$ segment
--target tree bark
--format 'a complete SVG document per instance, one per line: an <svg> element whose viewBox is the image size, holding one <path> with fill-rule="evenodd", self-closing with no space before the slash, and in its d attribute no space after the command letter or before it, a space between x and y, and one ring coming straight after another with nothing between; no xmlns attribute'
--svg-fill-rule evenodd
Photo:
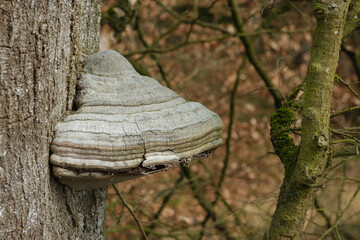
<svg viewBox="0 0 360 240"><path fill-rule="evenodd" d="M49 148L57 122L59 122L66 112L72 110L72 103L75 93L76 80L79 75L84 55L98 51L98 46L100 15L100 0L86 1L77 0L51 1L44 0L34 1L10 1L2 0L0 4L0 143L0 239L104 239L103 225L104 221L106 192L105 188L87 191L75 191L58 183L52 175L49 163Z"/></svg>
<svg viewBox="0 0 360 240"><path fill-rule="evenodd" d="M295 167L285 167L285 178L281 190L276 211L271 224L269 232L269 239L295 239L302 228L305 220L306 213L312 203L314 195L318 188L322 186L325 177L332 158L329 143L329 124L332 95L332 89L339 56L340 47L342 39L344 26L348 8L350 1L338 0L331 1L317 0L312 2L314 14L317 20L317 25L315 33L308 72L305 80L302 128L302 136L298 155L293 160L296 164L288 164Z"/></svg>

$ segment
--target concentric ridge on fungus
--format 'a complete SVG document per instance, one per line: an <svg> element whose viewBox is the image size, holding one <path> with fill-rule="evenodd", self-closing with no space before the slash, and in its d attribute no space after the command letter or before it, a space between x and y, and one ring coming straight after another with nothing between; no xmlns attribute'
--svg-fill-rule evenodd
<svg viewBox="0 0 360 240"><path fill-rule="evenodd" d="M124 181L159 171L190 161L193 157L206 155L221 144L221 133L222 123L220 117L207 109L199 103L186 101L171 90L163 86L154 79L139 75L127 60L117 52L109 50L91 55L85 63L84 70L78 84L78 94L75 101L78 110L74 114L67 117L56 126L56 134L51 146L52 153L50 160L53 165L54 175L63 183L75 189L82 189L95 188L117 182Z"/></svg>

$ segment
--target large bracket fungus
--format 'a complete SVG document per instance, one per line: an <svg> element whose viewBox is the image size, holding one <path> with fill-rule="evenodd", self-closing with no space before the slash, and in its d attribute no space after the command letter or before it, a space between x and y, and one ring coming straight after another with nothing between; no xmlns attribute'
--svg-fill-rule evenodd
<svg viewBox="0 0 360 240"><path fill-rule="evenodd" d="M52 153L50 160L53 166L53 172L60 182L76 189L84 189L95 188L164 170L171 166L175 166L190 161L193 157L207 155L221 144L221 135L222 123L220 117L207 109L199 103L186 101L171 90L161 85L154 79L140 75L124 57L115 51L109 50L90 55L85 63L83 72L78 84L78 94L74 102L78 110L73 114L68 116L57 125L55 137L51 146Z"/></svg>

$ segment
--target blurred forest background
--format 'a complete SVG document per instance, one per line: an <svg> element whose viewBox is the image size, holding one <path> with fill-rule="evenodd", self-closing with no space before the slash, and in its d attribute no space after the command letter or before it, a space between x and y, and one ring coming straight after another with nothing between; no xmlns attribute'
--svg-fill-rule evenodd
<svg viewBox="0 0 360 240"><path fill-rule="evenodd" d="M274 89L280 91L282 98L290 95L306 76L316 21L313 15L310 1L281 0L277 1L249 0L238 0L243 22L241 31L237 30L226 0L103 0L100 50L113 49L126 56L141 74L151 76L186 99L199 102L220 115L223 121L223 144L207 159L196 161L182 168L173 168L168 171L111 186L108 190L106 229L106 239L225 239L231 236L235 239L262 239L270 224L276 205L280 187L284 176L283 166L274 152L270 139L270 115L275 112ZM313 206L308 212L301 239L356 239L360 237L360 202L357 194L360 184L360 157L348 157L334 160L326 182L326 187L318 191ZM354 106L353 110L331 118L334 144L350 138L358 144L360 135L359 96L360 84L360 31L353 33L343 44L337 73L341 78L336 81L333 91L332 114ZM294 139L299 142L300 137L295 134ZM347 129L340 133L334 129ZM328 234L323 234L332 227Z"/></svg>

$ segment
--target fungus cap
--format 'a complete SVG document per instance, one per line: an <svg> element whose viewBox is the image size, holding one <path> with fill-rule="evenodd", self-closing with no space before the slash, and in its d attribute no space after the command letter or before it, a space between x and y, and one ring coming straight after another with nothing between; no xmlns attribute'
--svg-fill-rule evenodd
<svg viewBox="0 0 360 240"><path fill-rule="evenodd" d="M75 101L78 110L73 114L66 117L63 122L58 123L54 140L51 145L52 154L50 160L53 166L53 172L60 182L76 189L86 189L99 187L165 170L169 167L174 166L188 162L195 157L207 156L221 144L221 135L222 123L220 117L199 103L186 101L171 90L163 86L154 79L139 75L127 60L117 52L110 50L106 50L89 56L85 63L84 70L78 84L78 92Z"/></svg>

